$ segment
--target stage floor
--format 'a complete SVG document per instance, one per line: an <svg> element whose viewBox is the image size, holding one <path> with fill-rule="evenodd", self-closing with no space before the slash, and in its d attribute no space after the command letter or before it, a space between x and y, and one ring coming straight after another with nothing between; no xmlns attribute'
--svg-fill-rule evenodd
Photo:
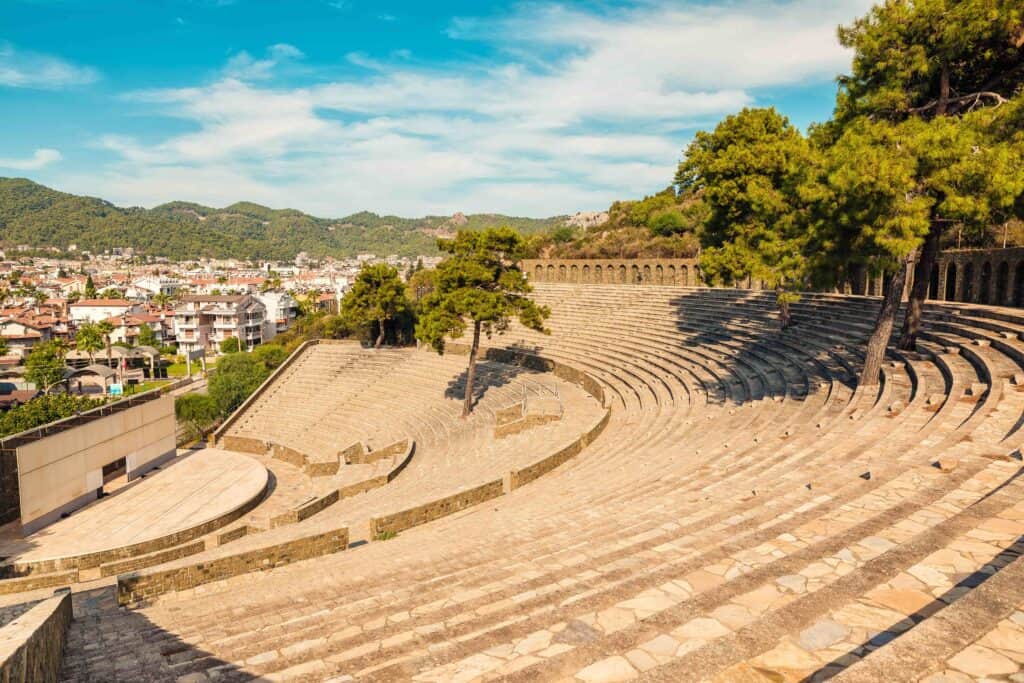
<svg viewBox="0 0 1024 683"><path fill-rule="evenodd" d="M82 555L126 546L166 536L221 517L260 496L267 485L268 472L260 463L242 454L214 449L204 449L174 458L162 467L75 512L71 515L27 537L21 537L17 523L0 528L0 557L6 557L5 562L34 562Z"/></svg>

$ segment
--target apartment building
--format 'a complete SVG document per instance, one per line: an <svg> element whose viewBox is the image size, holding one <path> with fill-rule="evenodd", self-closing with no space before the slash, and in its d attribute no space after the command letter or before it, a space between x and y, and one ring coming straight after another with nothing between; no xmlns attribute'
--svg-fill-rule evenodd
<svg viewBox="0 0 1024 683"><path fill-rule="evenodd" d="M263 342L263 329L267 314L266 307L252 295L199 295L184 295L175 308L174 319L175 337L180 351L187 353L201 349L217 354L221 342L232 337L240 339L244 349L249 350Z"/></svg>
<svg viewBox="0 0 1024 683"><path fill-rule="evenodd" d="M298 314L298 303L287 292L277 291L268 291L254 295L266 307L266 318L264 328L263 341L268 341L278 334L284 332L290 328Z"/></svg>

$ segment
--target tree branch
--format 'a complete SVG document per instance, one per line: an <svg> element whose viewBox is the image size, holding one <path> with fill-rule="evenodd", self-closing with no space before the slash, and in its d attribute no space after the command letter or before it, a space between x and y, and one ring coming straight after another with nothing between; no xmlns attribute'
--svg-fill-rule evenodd
<svg viewBox="0 0 1024 683"><path fill-rule="evenodd" d="M999 93L990 91L981 91L954 98L945 99L944 104L949 105L962 105L967 103L971 103L971 111L984 99L990 99L994 101L994 106L998 106L1009 101ZM940 104L940 100L935 100L925 105L906 109L907 113L914 114L922 114L938 108Z"/></svg>

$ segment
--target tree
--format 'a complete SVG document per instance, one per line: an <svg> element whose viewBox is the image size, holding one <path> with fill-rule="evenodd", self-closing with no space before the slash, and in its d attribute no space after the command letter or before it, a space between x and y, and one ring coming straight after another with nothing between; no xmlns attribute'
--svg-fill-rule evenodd
<svg viewBox="0 0 1024 683"><path fill-rule="evenodd" d="M192 392L181 395L175 401L175 413L178 421L184 423L188 431L193 438L199 438L217 422L221 415L218 404L211 395Z"/></svg>
<svg viewBox="0 0 1024 683"><path fill-rule="evenodd" d="M522 256L525 240L511 228L493 228L482 231L459 231L455 238L438 240L438 249L450 255L436 268L436 288L423 302L423 311L416 327L416 337L440 353L444 352L446 337L460 338L468 326L472 325L472 339L468 363L463 410L463 418L472 412L475 374L481 334L503 333L514 316L524 327L545 332L544 322L550 315L550 310L533 302L527 295L533 290L517 263Z"/></svg>
<svg viewBox="0 0 1024 683"><path fill-rule="evenodd" d="M50 392L52 388L64 381L66 368L64 361L64 350L61 345L52 340L35 345L25 360L25 376L26 380L33 383L37 389L45 394Z"/></svg>
<svg viewBox="0 0 1024 683"><path fill-rule="evenodd" d="M0 337L0 357L6 356L9 351L9 344L5 338Z"/></svg>
<svg viewBox="0 0 1024 683"><path fill-rule="evenodd" d="M272 371L281 365L287 358L289 354L283 347L275 343L260 344L253 350L252 355L253 359L262 364L268 371Z"/></svg>
<svg viewBox="0 0 1024 683"><path fill-rule="evenodd" d="M374 348L380 348L384 341L387 323L409 309L404 286L396 269L386 264L364 265L352 286L341 301L341 314L354 324L368 328L375 323L379 328Z"/></svg>
<svg viewBox="0 0 1024 683"><path fill-rule="evenodd" d="M107 366L112 366L112 357L111 350L112 346L111 341L111 336L115 328L113 324L107 320L103 320L96 324L99 332L102 336L106 349L106 354Z"/></svg>
<svg viewBox="0 0 1024 683"><path fill-rule="evenodd" d="M222 354L234 354L241 351L241 342L239 338L232 336L221 341L219 345L219 349Z"/></svg>
<svg viewBox="0 0 1024 683"><path fill-rule="evenodd" d="M966 120L981 107L1004 105L1024 86L1024 10L1018 0L915 0L887 0L838 32L842 45L855 50L851 74L841 77L834 126L841 128L861 116L898 123L915 119L936 122L936 142L953 141L951 149L921 150L926 157L977 160L975 155L956 157L942 152L961 151L967 136L954 129L959 125L970 128L977 122ZM1000 206L991 207L995 211L983 216L984 199L970 184L966 192L944 166L923 162L917 191L931 195L930 229L921 241L909 304L899 344L904 349L914 348L930 277L944 229L957 222L962 228L965 212L970 217L965 226L982 232L986 223L999 218ZM946 178L928 178L928 170ZM951 119L950 125L938 125L940 119ZM975 205L964 212L964 203ZM989 139L991 147L1001 142Z"/></svg>
<svg viewBox="0 0 1024 683"><path fill-rule="evenodd" d="M841 137L826 151L823 189L816 212L818 218L808 266L819 286L833 284L849 276L854 268L863 267L873 274L887 274L880 311L866 350L860 384L875 387L879 382L881 366L903 292L907 269L915 250L930 229L931 199L918 191L918 154L899 125L862 118L847 125Z"/></svg>
<svg viewBox="0 0 1024 683"><path fill-rule="evenodd" d="M139 327L138 344L144 346L156 347L160 344L155 331L148 323L142 322Z"/></svg>
<svg viewBox="0 0 1024 683"><path fill-rule="evenodd" d="M237 353L225 356L220 359L208 382L208 394L215 402L221 416L227 416L239 406L259 387L269 374L265 367L249 354Z"/></svg>
<svg viewBox="0 0 1024 683"><path fill-rule="evenodd" d="M432 293L435 287L436 277L436 271L432 269L428 270L420 268L416 270L406 284L407 292L407 297L416 305Z"/></svg>
<svg viewBox="0 0 1024 683"><path fill-rule="evenodd" d="M676 182L684 193L701 193L708 212L701 234L701 275L710 282L730 285L752 278L776 289L783 330L791 323L789 307L796 297L791 289L802 285L805 278L805 253L809 240L809 198L820 161L811 145L788 120L773 109L744 109L741 113L725 118L712 133L698 132L687 149L676 175Z"/></svg>
<svg viewBox="0 0 1024 683"><path fill-rule="evenodd" d="M95 352L103 349L105 345L103 332L96 323L87 322L80 325L77 330L75 336L75 340L76 348L87 353L90 359L90 363L95 363Z"/></svg>
<svg viewBox="0 0 1024 683"><path fill-rule="evenodd" d="M86 299L95 299L97 295L97 291L91 275L91 274L86 277L85 289L84 294Z"/></svg>

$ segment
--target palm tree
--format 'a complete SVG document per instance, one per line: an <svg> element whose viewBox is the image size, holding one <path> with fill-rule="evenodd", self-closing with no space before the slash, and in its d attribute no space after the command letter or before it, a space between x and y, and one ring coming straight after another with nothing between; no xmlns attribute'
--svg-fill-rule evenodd
<svg viewBox="0 0 1024 683"><path fill-rule="evenodd" d="M106 320L105 320L98 323L99 331L103 338L106 348L107 363L108 367L111 367L111 334L115 329L113 324Z"/></svg>

